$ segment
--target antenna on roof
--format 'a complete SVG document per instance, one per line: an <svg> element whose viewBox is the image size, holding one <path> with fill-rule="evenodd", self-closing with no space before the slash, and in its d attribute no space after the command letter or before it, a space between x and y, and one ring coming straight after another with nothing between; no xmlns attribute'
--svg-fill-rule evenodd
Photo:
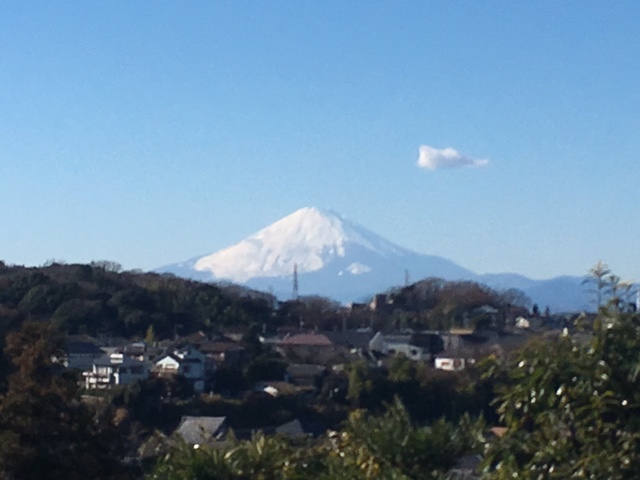
<svg viewBox="0 0 640 480"><path fill-rule="evenodd" d="M294 263L293 274L293 284L292 299L294 300L298 300L299 294L299 287L298 278L297 263Z"/></svg>

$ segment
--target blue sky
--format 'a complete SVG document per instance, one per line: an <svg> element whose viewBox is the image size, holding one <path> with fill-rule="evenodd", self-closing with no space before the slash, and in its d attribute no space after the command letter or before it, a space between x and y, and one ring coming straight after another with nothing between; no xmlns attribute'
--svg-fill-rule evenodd
<svg viewBox="0 0 640 480"><path fill-rule="evenodd" d="M601 258L625 279L640 280L640 225L637 220L640 203L640 4L636 2L459 2L255 1L251 2L112 1L108 2L0 2L0 256L6 263L37 265L53 258L75 263L108 258L131 268L149 269L223 248L305 205L333 209L404 247L444 256L478 272L517 272L535 278L584 273ZM442 167L442 148L454 149L449 158L464 164L486 159L487 165L429 169L417 165L421 145L434 149L424 166Z"/></svg>

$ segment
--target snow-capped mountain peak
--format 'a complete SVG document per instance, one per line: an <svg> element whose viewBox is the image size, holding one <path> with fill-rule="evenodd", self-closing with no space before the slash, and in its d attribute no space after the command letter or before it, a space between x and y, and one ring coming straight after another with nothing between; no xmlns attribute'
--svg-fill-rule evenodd
<svg viewBox="0 0 640 480"><path fill-rule="evenodd" d="M281 298L291 298L293 282L293 272L296 265L299 276L299 292L303 295L321 295L345 302L360 300L406 282L408 274L413 281L429 277L437 277L449 280L473 280L501 289L513 287L521 288L537 303L563 310L582 308L587 304L581 277L563 277L540 282L510 274L478 275L449 260L438 256L416 253L396 245L334 212L311 207L300 209L234 245L209 255L196 257L189 260L158 268L156 271L204 281L229 280L259 290L268 290Z"/></svg>
<svg viewBox="0 0 640 480"><path fill-rule="evenodd" d="M269 277L290 276L296 264L299 273L306 273L318 271L337 258L345 258L347 250L357 246L380 255L401 255L409 252L394 245L371 232L345 219L335 212L323 210L313 207L307 207L300 209L265 228L235 245L198 259L194 263L193 268L200 272L210 272L214 278L242 282L255 277Z"/></svg>

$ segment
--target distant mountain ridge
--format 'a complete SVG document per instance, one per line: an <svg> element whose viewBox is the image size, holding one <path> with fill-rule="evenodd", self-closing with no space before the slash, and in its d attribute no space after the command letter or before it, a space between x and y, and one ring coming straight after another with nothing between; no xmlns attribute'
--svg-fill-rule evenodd
<svg viewBox="0 0 640 480"><path fill-rule="evenodd" d="M326 296L342 302L358 301L403 283L407 270L413 280L437 276L446 280L470 280L480 282L497 289L519 288L543 308L548 306L555 311L570 311L588 309L588 298L582 286L582 277L561 277L540 281L532 280L517 274L491 274L479 275L447 259L437 256L417 253L397 245L332 211L306 206L266 227L236 244L208 255L197 256L185 261L161 267L155 270L203 281L227 281L244 284L252 288L271 291L281 298L291 298L294 266L298 273L300 294Z"/></svg>

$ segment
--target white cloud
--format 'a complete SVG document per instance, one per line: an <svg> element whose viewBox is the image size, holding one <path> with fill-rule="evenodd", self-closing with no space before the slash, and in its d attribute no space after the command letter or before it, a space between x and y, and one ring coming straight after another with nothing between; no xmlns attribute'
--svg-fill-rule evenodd
<svg viewBox="0 0 640 480"><path fill-rule="evenodd" d="M419 147L419 157L417 163L418 167L429 170L433 170L445 168L472 167L481 167L485 166L490 162L486 159L475 159L462 154L453 148L449 148L439 149L425 145Z"/></svg>

